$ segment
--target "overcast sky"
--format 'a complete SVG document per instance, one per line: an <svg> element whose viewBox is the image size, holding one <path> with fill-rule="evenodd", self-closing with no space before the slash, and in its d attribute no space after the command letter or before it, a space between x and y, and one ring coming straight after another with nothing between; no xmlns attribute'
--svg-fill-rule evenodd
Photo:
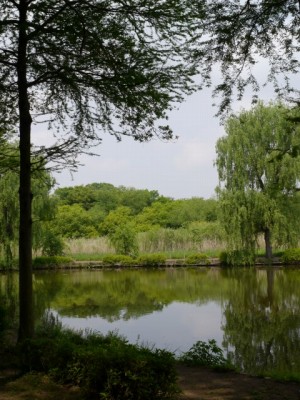
<svg viewBox="0 0 300 400"><path fill-rule="evenodd" d="M99 153L99 157L81 156L78 161L85 166L79 166L78 171L72 176L68 170L55 175L59 187L82 185L95 182L104 182L119 186L133 187L139 189L158 190L161 195L177 198L185 198L198 197L209 198L214 196L214 191L218 182L217 173L213 163L216 158L215 145L218 138L225 134L218 118L214 116L218 109L212 105L213 101L210 89L205 89L187 98L185 102L179 105L179 109L171 112L169 122L175 134L179 136L178 140L171 142L164 142L157 139L147 143L138 143L127 137L123 138L122 142L117 142L113 136L103 135L103 143L92 151ZM246 95L242 102L233 104L234 110L239 110L243 107L249 108L251 104L251 96ZM273 97L273 90L264 89L259 96L267 102ZM265 77L264 66L257 66L257 73Z"/></svg>
<svg viewBox="0 0 300 400"><path fill-rule="evenodd" d="M179 138L171 142L165 142L155 139L147 143L138 143L127 137L120 142L109 135L104 135L102 144L97 147L96 152L101 156L97 157L82 156L79 160L84 163L72 177L68 171L55 175L58 183L62 186L80 185L95 182L104 182L111 183L116 186L120 185L151 190L158 190L160 194L176 198L189 198L195 196L208 198L214 194L214 189L217 183L217 174L213 164L215 157L215 145L217 138L223 134L223 128L219 126L219 120L213 117L217 110L211 106L212 100L208 91L198 93L188 98L186 102L180 105L179 110L171 112L169 123Z"/></svg>

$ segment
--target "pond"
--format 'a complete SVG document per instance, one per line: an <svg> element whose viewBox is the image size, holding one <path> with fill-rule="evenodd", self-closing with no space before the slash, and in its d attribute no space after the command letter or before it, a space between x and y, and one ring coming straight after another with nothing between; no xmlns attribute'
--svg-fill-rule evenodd
<svg viewBox="0 0 300 400"><path fill-rule="evenodd" d="M123 270L36 272L34 278L36 308L38 316L42 316L46 310L51 310L65 326L77 329L90 329L105 333L113 331L125 336L130 342L163 348L179 353L188 350L196 341L214 339L223 348L225 353L237 367L249 373L261 373L300 374L300 270L286 268L276 269L232 269L204 268L190 269L170 268L163 270ZM0 290L4 290L6 278L3 274L0 278Z"/></svg>

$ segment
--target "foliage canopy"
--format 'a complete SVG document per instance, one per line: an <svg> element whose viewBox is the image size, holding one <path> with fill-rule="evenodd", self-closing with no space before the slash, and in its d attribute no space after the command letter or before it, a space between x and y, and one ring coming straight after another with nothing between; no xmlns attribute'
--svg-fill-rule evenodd
<svg viewBox="0 0 300 400"><path fill-rule="evenodd" d="M299 17L300 3L295 0L248 0L242 1L230 0L226 1L220 0L214 0L206 3L203 30L206 34L195 40L196 55L202 68L202 76L206 84L211 84L211 73L214 66L219 65L223 79L215 88L215 95L221 95L220 113L227 110L235 95L240 100L248 86L253 90L254 95L253 100L257 102L261 83L272 83L277 94L295 98L297 102L299 98L298 86L293 86L293 75L298 74L300 69L300 61L298 55L300 47L299 32ZM263 60L267 71L264 82L260 82L259 75L255 69L255 65Z"/></svg>
<svg viewBox="0 0 300 400"><path fill-rule="evenodd" d="M260 103L249 111L242 111L239 115L229 118L226 124L226 135L218 140L216 148L217 152L217 159L216 163L220 182L217 189L222 213L222 219L227 235L229 247L233 249L244 249L253 254L259 234L264 234L266 245L266 255L269 259L272 255L271 244L271 234L278 244L285 245L292 245L296 241L299 234L299 205L298 186L300 175L300 158L294 151L300 144L300 129L297 122L293 119L298 113L297 109L289 109L280 104L272 104L268 106Z"/></svg>
<svg viewBox="0 0 300 400"><path fill-rule="evenodd" d="M188 42L196 28L200 7L198 1L116 1L88 0L84 2L77 0L19 1L3 0L0 17L0 41L2 45L0 54L1 98L1 124L14 130L19 121L18 108L18 70L25 67L26 79L23 83L30 105L31 118L36 122L46 119L51 129L63 131L65 143L69 134L68 144L74 149L74 144L85 146L100 138L99 133L105 131L120 139L123 134L132 136L135 140L147 140L157 134L168 140L172 135L168 126L154 126L157 120L165 117L173 102L182 101L184 95L196 89L191 80L196 71L196 66L187 60L190 52ZM45 150L51 158L59 148L55 147ZM20 50L21 33L24 41ZM67 149L64 145L61 150L64 154Z"/></svg>

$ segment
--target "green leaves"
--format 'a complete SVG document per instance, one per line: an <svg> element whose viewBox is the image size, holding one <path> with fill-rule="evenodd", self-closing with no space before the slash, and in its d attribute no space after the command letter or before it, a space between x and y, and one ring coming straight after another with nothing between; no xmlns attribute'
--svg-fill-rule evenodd
<svg viewBox="0 0 300 400"><path fill-rule="evenodd" d="M19 210L18 206L19 194L19 180L17 171L10 171L5 169L0 178L0 244L1 254L4 258L7 267L12 267L13 259L17 257L16 251L17 243L19 236ZM55 210L54 202L49 198L49 192L53 184L53 180L46 171L35 171L32 187L33 200L32 198L33 216L33 246L35 250L40 249L44 246L47 234L44 229L48 230L47 223L54 216ZM59 236L56 235L55 241L59 241ZM49 240L46 246L50 246Z"/></svg>
<svg viewBox="0 0 300 400"><path fill-rule="evenodd" d="M136 345L128 344L126 340L113 334L105 336L94 334L83 334L61 329L58 323L54 324L50 319L50 324L46 320L46 326L41 327L36 338L24 343L21 350L23 355L23 370L33 370L46 372L63 382L72 384L81 387L84 397L108 400L150 400L154 399L161 400L170 400L178 397L179 389L176 383L177 376L175 366L175 356L166 350L152 349Z"/></svg>
<svg viewBox="0 0 300 400"><path fill-rule="evenodd" d="M56 218L52 224L53 230L58 233L65 237L71 238L90 237L94 237L99 235L97 224L97 220L89 212L85 210L78 204L75 204L71 206L59 206L57 212Z"/></svg>
<svg viewBox="0 0 300 400"><path fill-rule="evenodd" d="M252 0L245 2L215 0L205 5L205 16L201 25L204 35L199 35L195 41L195 55L205 78L205 72L210 76L213 66L218 63L222 75L221 82L216 85L214 92L216 96L221 96L219 107L219 114L227 113L233 100L241 100L246 88L251 89L253 94L253 103L257 102L257 93L262 85L271 83L278 94L290 99L292 94L298 97L297 88L293 86L291 79L294 73L299 73L300 64L296 56L299 45L298 25L299 7L297 2L286 0L278 2ZM267 62L263 64L266 72L262 82L259 75L255 73L253 66L263 60ZM209 77L205 80L209 83Z"/></svg>
<svg viewBox="0 0 300 400"><path fill-rule="evenodd" d="M254 252L259 235L273 232L273 243L284 245L293 243L297 238L298 213L296 204L298 203L297 187L300 174L300 158L295 156L294 149L300 138L300 131L297 123L292 117L296 117L299 113L298 109L289 109L278 103L267 106L262 103L259 103L249 111L244 110L239 114L228 119L226 123L226 131L227 135L218 141L216 147L218 157L216 162L219 178L218 194L220 202L221 218L227 233L228 246L232 250L242 249Z"/></svg>
<svg viewBox="0 0 300 400"><path fill-rule="evenodd" d="M218 347L216 342L213 338L206 343L202 341L197 341L187 352L183 353L179 359L183 363L191 366L200 365L214 367L214 368L229 367L229 362L224 357L222 349Z"/></svg>
<svg viewBox="0 0 300 400"><path fill-rule="evenodd" d="M139 141L148 140L157 135L168 140L173 136L168 125L159 126L156 121L164 118L175 102L181 102L185 96L196 89L193 79L197 72L194 64L190 57L192 50L189 42L197 28L199 16L199 1L178 1L170 0L151 2L142 0L134 1L88 0L84 2L59 0L59 1L48 0L44 2L31 2L26 5L26 19L23 25L25 31L27 47L27 88L29 92L32 117L35 122L45 119L49 121L50 130L61 131L63 143L72 138L76 139L79 151L100 140L101 133L107 131L120 139L122 135L128 135ZM18 54L18 37L16 26L18 15L18 6L7 2L2 8L0 18L0 41L1 45L0 58L0 98L5 100L6 106L11 109L16 105L16 86L10 84L16 80L16 66ZM3 103L3 116L5 107Z"/></svg>
<svg viewBox="0 0 300 400"><path fill-rule="evenodd" d="M114 247L116 252L124 255L137 256L138 252L137 233L135 229L133 224L129 222L122 223L116 227L114 231L110 231L108 235L110 242Z"/></svg>

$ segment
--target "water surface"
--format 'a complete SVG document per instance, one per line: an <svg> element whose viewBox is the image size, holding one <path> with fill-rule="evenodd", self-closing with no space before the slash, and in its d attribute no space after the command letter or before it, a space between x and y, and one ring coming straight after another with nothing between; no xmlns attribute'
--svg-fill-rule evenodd
<svg viewBox="0 0 300 400"><path fill-rule="evenodd" d="M67 326L78 329L91 329L104 333L115 330L132 342L144 343L179 353L188 349L198 340L215 339L235 365L247 372L255 373L282 372L291 374L300 372L300 271L292 269L235 269L201 268L193 269L94 271L59 272L35 272L34 281L37 316L42 316L46 310L51 310ZM7 290L7 277L0 278L0 290Z"/></svg>

